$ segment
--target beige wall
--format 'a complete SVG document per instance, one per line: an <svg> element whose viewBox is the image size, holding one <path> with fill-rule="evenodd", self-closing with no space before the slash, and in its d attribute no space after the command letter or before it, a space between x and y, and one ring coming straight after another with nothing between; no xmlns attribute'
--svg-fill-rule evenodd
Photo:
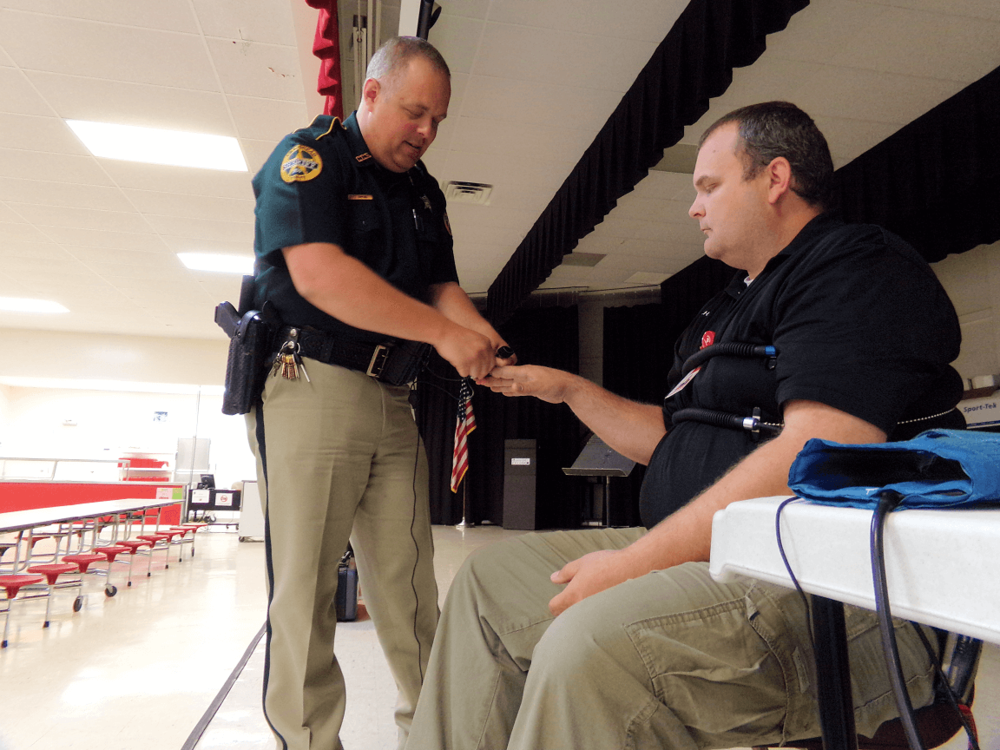
<svg viewBox="0 0 1000 750"><path fill-rule="evenodd" d="M181 339L10 329L0 329L0 377L135 381L143 383L160 383L222 386L225 374L228 342L221 333L218 340Z"/></svg>
<svg viewBox="0 0 1000 750"><path fill-rule="evenodd" d="M1000 371L1000 242L989 246L981 246L963 254L950 256L932 267L952 299L960 318L963 338L962 351L955 365L963 377L968 378L984 375L997 375Z"/></svg>

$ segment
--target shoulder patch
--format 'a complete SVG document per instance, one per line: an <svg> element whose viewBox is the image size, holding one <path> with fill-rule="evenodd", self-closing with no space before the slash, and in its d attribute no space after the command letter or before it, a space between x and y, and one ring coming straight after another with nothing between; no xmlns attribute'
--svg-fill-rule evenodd
<svg viewBox="0 0 1000 750"><path fill-rule="evenodd" d="M448 216L446 210L443 214L443 220L444 226L449 235L449 236L453 236L452 230Z"/></svg>
<svg viewBox="0 0 1000 750"><path fill-rule="evenodd" d="M307 146L301 145L296 145L285 154L280 170L281 178L286 183L310 181L319 175L322 169L322 160L317 151Z"/></svg>

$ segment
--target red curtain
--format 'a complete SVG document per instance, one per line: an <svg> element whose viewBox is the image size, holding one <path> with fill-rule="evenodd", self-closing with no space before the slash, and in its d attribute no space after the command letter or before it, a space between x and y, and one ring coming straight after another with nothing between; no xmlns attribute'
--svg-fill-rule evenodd
<svg viewBox="0 0 1000 750"><path fill-rule="evenodd" d="M337 4L337 0L306 0L308 5L319 10L316 32L312 51L321 62L317 91L325 97L324 114L331 115L343 119L343 111Z"/></svg>

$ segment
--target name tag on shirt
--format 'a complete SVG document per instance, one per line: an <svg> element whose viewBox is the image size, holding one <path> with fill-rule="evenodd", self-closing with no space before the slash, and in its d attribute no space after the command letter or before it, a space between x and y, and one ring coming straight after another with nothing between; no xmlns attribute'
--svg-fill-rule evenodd
<svg viewBox="0 0 1000 750"><path fill-rule="evenodd" d="M348 200L361 201L368 201L373 200L373 196L369 194L348 194Z"/></svg>

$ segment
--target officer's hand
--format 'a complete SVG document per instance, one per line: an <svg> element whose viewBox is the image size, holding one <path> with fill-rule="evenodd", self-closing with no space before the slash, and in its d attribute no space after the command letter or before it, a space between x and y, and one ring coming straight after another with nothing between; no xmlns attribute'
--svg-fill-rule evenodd
<svg viewBox="0 0 1000 750"><path fill-rule="evenodd" d="M531 395L550 403L562 403L568 386L573 376L560 370L535 365L525 365L521 366L503 366L494 368L488 377L477 380L477 384L488 387L495 392L502 393L507 396L520 396Z"/></svg>
<svg viewBox="0 0 1000 750"><path fill-rule="evenodd" d="M444 359L454 366L460 376L477 379L486 376L496 365L495 347L487 337L477 332L456 324L448 332L439 343L435 344L435 348Z"/></svg>

